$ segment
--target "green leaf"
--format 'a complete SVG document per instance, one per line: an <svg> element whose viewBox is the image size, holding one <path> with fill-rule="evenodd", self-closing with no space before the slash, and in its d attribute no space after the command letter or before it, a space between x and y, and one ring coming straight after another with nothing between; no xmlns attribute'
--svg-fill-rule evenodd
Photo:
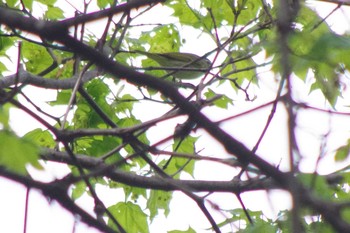
<svg viewBox="0 0 350 233"><path fill-rule="evenodd" d="M19 0L6 0L6 4L12 8L14 8L16 4L18 1Z"/></svg>
<svg viewBox="0 0 350 233"><path fill-rule="evenodd" d="M344 145L338 148L335 155L335 161L339 162L343 161L349 157L350 151L350 139L349 139L346 145Z"/></svg>
<svg viewBox="0 0 350 233"><path fill-rule="evenodd" d="M166 172L171 175L175 174L177 174L173 177L178 178L180 174L179 172L180 170L187 173L192 176L193 176L194 168L195 161L187 158L175 157L174 156L166 169ZM198 139L196 137L188 136L186 138L182 140L178 139L175 140L173 146L173 150L177 149L176 151L180 153L194 154L195 152L195 143ZM166 161L162 161L159 165L161 167L165 165Z"/></svg>
<svg viewBox="0 0 350 233"><path fill-rule="evenodd" d="M180 48L181 42L179 33L177 28L173 25L164 25L156 27L151 31L147 32L143 32L139 39L139 40L147 43L150 47L149 52L159 53L168 52L178 52Z"/></svg>
<svg viewBox="0 0 350 233"><path fill-rule="evenodd" d="M24 135L24 138L26 138L34 142L38 145L42 147L50 148L54 148L56 145L56 143L52 135L48 130L43 130L38 128L31 131Z"/></svg>
<svg viewBox="0 0 350 233"><path fill-rule="evenodd" d="M167 233L196 233L196 232L193 228L189 227L188 229L184 231L178 230L167 231L169 232Z"/></svg>
<svg viewBox="0 0 350 233"><path fill-rule="evenodd" d="M26 60L25 65L28 72L37 73L39 73L44 70L51 65L53 60L52 59L45 48L45 47L24 41L23 40L22 47L22 55L25 60Z"/></svg>
<svg viewBox="0 0 350 233"><path fill-rule="evenodd" d="M133 109L134 103L138 102L133 96L129 94L126 94L120 97L117 97L117 98L113 104L114 108L117 113L130 113ZM131 123L130 125L127 126L131 126ZM137 123L135 122L134 122L132 123Z"/></svg>
<svg viewBox="0 0 350 233"><path fill-rule="evenodd" d="M299 77L303 80L305 80L307 74L310 69L315 69L313 62L315 58L321 62L321 63L325 61L324 58L318 57L318 52L315 46L320 39L322 37L330 32L330 28L324 21L321 17L319 17L315 11L305 6L300 9L297 19L297 22L304 26L303 27L302 30L296 30L289 38L289 46L293 52L291 55L291 59L293 66L293 72Z"/></svg>
<svg viewBox="0 0 350 233"><path fill-rule="evenodd" d="M70 90L60 90L62 91L58 91L56 99L57 100L47 102L52 106L61 105L67 105L69 102L69 100L72 94L72 91Z"/></svg>
<svg viewBox="0 0 350 233"><path fill-rule="evenodd" d="M110 92L110 90L107 84L102 81L104 80L99 79L96 79L92 80L88 83L86 88L88 93L94 97L94 99L104 99Z"/></svg>
<svg viewBox="0 0 350 233"><path fill-rule="evenodd" d="M253 224L249 224L245 230L239 232L250 233L262 233L260 232L269 233L273 233L278 232L278 229L276 225L273 225L269 222L262 221L258 221Z"/></svg>
<svg viewBox="0 0 350 233"><path fill-rule="evenodd" d="M302 30L310 36L314 38L318 38L319 36L320 35L330 31L330 27L329 27L324 19L318 15L317 11L314 10L310 8L305 5L303 5L300 9L297 16L296 21L297 19L297 23L299 23L303 26ZM299 45L303 46L303 43Z"/></svg>
<svg viewBox="0 0 350 233"><path fill-rule="evenodd" d="M227 109L229 105L233 105L233 100L228 97L226 96L228 95L222 95L221 97L214 101L214 105L220 108ZM206 93L203 94L205 95L207 99L213 98L214 97L218 95L211 89L209 87L208 90Z"/></svg>
<svg viewBox="0 0 350 233"><path fill-rule="evenodd" d="M222 69L221 73L222 77L230 79L235 79L235 83L231 82L230 82L232 87L236 90L237 90L236 84L240 85L241 86L245 80L246 81L256 83L257 79L255 78L257 77L256 70L256 64L252 58L249 58L235 62L235 59L240 59L240 57L244 56L245 52L235 51L237 52L233 52L236 56L235 58L227 57L225 62L228 62L224 69Z"/></svg>
<svg viewBox="0 0 350 233"><path fill-rule="evenodd" d="M75 127L78 128L87 128L91 126L91 125L89 121L91 120L91 116L89 116L93 114L92 111L89 105L85 104L79 104L77 109L76 109L73 121Z"/></svg>
<svg viewBox="0 0 350 233"><path fill-rule="evenodd" d="M58 7L52 6L48 6L48 8L46 12L45 13L45 18L50 19L55 19L55 20L64 18L64 13L62 9Z"/></svg>
<svg viewBox="0 0 350 233"><path fill-rule="evenodd" d="M255 224L251 224L245 225L249 221L241 217L246 214L243 209L237 208L238 209L227 210L226 212L230 213L232 216L219 223L218 226L221 227L231 224L235 224L237 223L241 225L242 225L242 228L238 231L237 232L269 232L277 232L277 227L275 223L270 219L266 218L262 211L255 211L247 210L249 215L252 219L254 223Z"/></svg>
<svg viewBox="0 0 350 233"><path fill-rule="evenodd" d="M201 24L197 16L197 14L199 14L197 10L192 9L189 7L188 6L186 1L182 0L172 0L174 1L170 1L166 2L167 6L168 6L174 10L173 16L176 17L178 17L181 24L186 25L190 25L194 27L194 28L198 28L202 25Z"/></svg>
<svg viewBox="0 0 350 233"><path fill-rule="evenodd" d="M177 151L181 153L187 153L191 154L195 153L195 142L196 142L198 138L197 137L187 136L184 140L176 139L173 145L173 149L174 151L177 147ZM179 147L178 148L178 143L181 143Z"/></svg>
<svg viewBox="0 0 350 233"><path fill-rule="evenodd" d="M159 69L150 69L145 71L146 74L149 74L156 77L162 77L166 75L167 74L166 71L163 70L158 68ZM142 60L142 67L147 68L155 67L159 67L159 64L153 60L149 58ZM153 95L158 93L158 91L154 91L153 89L150 89L149 92L152 96L153 93Z"/></svg>
<svg viewBox="0 0 350 233"><path fill-rule="evenodd" d="M0 76L4 71L8 71L7 66L5 66L1 61L0 64Z"/></svg>
<svg viewBox="0 0 350 233"><path fill-rule="evenodd" d="M8 104L3 104L5 105L0 105L0 128L3 128L8 129L9 125L9 115L10 105Z"/></svg>
<svg viewBox="0 0 350 233"><path fill-rule="evenodd" d="M39 2L45 5L54 5L52 4L56 3L57 0L36 0Z"/></svg>
<svg viewBox="0 0 350 233"><path fill-rule="evenodd" d="M314 45L308 54L309 57L315 60L324 62L328 63L339 62L347 58L349 56L341 56L343 51L348 51L350 48L350 38L345 36L340 36L333 33L326 33L321 36L318 39L314 44Z"/></svg>
<svg viewBox="0 0 350 233"><path fill-rule="evenodd" d="M108 209L112 214L118 221L122 226L125 230L126 228L128 233L147 233L150 231L149 230L147 222L147 216L138 205L136 205L131 202L123 203L125 202L121 202L117 204L109 207ZM113 222L109 218L108 220L108 225L116 229L117 229Z"/></svg>
<svg viewBox="0 0 350 233"><path fill-rule="evenodd" d="M334 196L337 201L348 202L350 201L349 192L349 190L347 190L347 187L349 183L349 173L339 173L339 174L335 174L332 176L336 176L338 175L339 179L337 184L331 184L333 188L334 192ZM350 218L349 219L350 221Z"/></svg>
<svg viewBox="0 0 350 233"><path fill-rule="evenodd" d="M308 225L307 226L307 232L315 232L330 233L334 233L334 229L328 224L325 222L315 221L317 222L313 222Z"/></svg>
<svg viewBox="0 0 350 233"><path fill-rule="evenodd" d="M73 200L77 200L79 198L84 194L86 193L87 189L86 183L83 181L79 181L81 182L76 182L73 186L72 190L72 194L71 195Z"/></svg>
<svg viewBox="0 0 350 233"><path fill-rule="evenodd" d="M341 215L347 223L348 222L350 221L350 209L348 208L342 208Z"/></svg>
<svg viewBox="0 0 350 233"><path fill-rule="evenodd" d="M6 52L10 47L14 45L14 41L12 40L8 37L3 36L1 37L0 38L0 55L2 56L6 56L7 58ZM0 33L3 33L1 29L0 27Z"/></svg>
<svg viewBox="0 0 350 233"><path fill-rule="evenodd" d="M97 5L99 8L100 9L105 9L108 5L113 3L113 0L97 0Z"/></svg>
<svg viewBox="0 0 350 233"><path fill-rule="evenodd" d="M291 60L293 65L293 72L302 79L305 80L309 71L313 72L315 77L315 81L311 87L310 92L316 90L321 90L328 102L334 107L339 96L341 96L340 77L342 74L341 70L345 67L350 67L350 59L348 55L348 52L350 48L350 38L347 36L340 36L328 30L328 28L321 29L317 28L317 30L313 30L312 33L306 31L293 34L290 40L290 46L296 56L291 56Z"/></svg>
<svg viewBox="0 0 350 233"><path fill-rule="evenodd" d="M33 0L23 0L22 3L23 1L23 5L31 11L32 11L33 5Z"/></svg>
<svg viewBox="0 0 350 233"><path fill-rule="evenodd" d="M297 178L307 187L309 187L309 188L317 193L319 197L322 197L328 199L334 196L334 192L331 188L331 187L327 182L324 176L321 176L316 174L312 174L302 173L303 174L298 174Z"/></svg>
<svg viewBox="0 0 350 233"><path fill-rule="evenodd" d="M244 0L238 0L236 10L240 13L236 16L238 17L237 23L240 25L247 25L250 21L258 16L258 12L261 8L262 10L262 2L259 0L248 0L250 1Z"/></svg>
<svg viewBox="0 0 350 233"><path fill-rule="evenodd" d="M211 14L207 14L203 14L199 15L201 11L197 12L197 17L199 21L200 22L205 25L207 29L210 33L210 30L214 28L213 20L211 15L212 14L214 16L216 25L218 27L230 25L232 25L234 16L232 9L230 5L231 5L229 1L221 0L216 1L210 0L205 0L200 2L203 4L201 6L211 10ZM200 26L199 22L198 25Z"/></svg>
<svg viewBox="0 0 350 233"><path fill-rule="evenodd" d="M320 89L327 100L330 104L334 107L340 94L340 90L338 76L334 71L334 68L323 63L318 63L317 67L314 69L315 77L315 81L312 85L310 89L310 92L315 90Z"/></svg>
<svg viewBox="0 0 350 233"><path fill-rule="evenodd" d="M140 196L147 198L147 190L143 188L134 187L127 185L123 185L125 184L118 183L118 187L122 187L124 191L126 199L131 196L131 200L137 201Z"/></svg>
<svg viewBox="0 0 350 233"><path fill-rule="evenodd" d="M116 137L103 136L101 137L94 137L94 141L93 139L89 144L89 148L86 151L87 154L96 157L103 155L113 149L118 145L122 144L122 140ZM110 157L113 157L112 161L117 161L123 158L121 156L119 153L115 153ZM83 148L85 147L83 146L79 145Z"/></svg>
<svg viewBox="0 0 350 233"><path fill-rule="evenodd" d="M215 101L214 102L215 106L225 109L227 109L229 105L233 105L233 100L227 96L226 95L222 95L220 98Z"/></svg>
<svg viewBox="0 0 350 233"><path fill-rule="evenodd" d="M23 138L19 138L11 132L4 130L0 131L0 164L6 168L13 171L17 172L21 174L26 174L26 165L30 164L39 169L42 168L38 161L39 159L39 149L35 144L28 140Z"/></svg>
<svg viewBox="0 0 350 233"><path fill-rule="evenodd" d="M157 190L151 190L150 192L150 196L147 201L147 207L150 211L150 217L151 221L153 221L154 217L158 215L158 210L163 208L165 216L169 216L168 215L170 211L169 205L172 198L172 192L168 192Z"/></svg>

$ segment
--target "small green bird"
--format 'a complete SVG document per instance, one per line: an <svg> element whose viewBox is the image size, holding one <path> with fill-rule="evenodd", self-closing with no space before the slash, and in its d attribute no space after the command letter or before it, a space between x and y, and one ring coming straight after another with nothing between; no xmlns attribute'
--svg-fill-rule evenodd
<svg viewBox="0 0 350 233"><path fill-rule="evenodd" d="M211 61L206 58L203 58L197 55L189 53L174 52L164 53L153 53L141 51L134 51L144 55L155 61L164 68L168 68L166 71L176 78L179 79L195 79L207 72L211 65Z"/></svg>

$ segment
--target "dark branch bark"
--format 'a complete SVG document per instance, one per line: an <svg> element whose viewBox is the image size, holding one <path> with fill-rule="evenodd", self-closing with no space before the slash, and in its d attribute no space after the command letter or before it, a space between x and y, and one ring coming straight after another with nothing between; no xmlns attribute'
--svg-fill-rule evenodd
<svg viewBox="0 0 350 233"><path fill-rule="evenodd" d="M72 78L55 79L51 79L43 78L43 77L32 74L24 70L19 70L18 74L8 75L10 76L2 77L0 80L0 88L6 88L11 86L12 85L16 84L16 80L18 83L27 84L48 89L72 89L77 81L77 77L73 76ZM92 71L88 71L83 74L82 82L84 83L95 78L99 75L100 75L100 72L96 70Z"/></svg>
<svg viewBox="0 0 350 233"><path fill-rule="evenodd" d="M158 3L165 2L165 0L136 0L132 1L129 1L129 2L117 5L108 9L102 10L95 12L87 14L77 16L73 18L68 19L61 21L65 27L70 27L76 25L82 24L96 20L108 17L118 13L127 12L133 9L136 9L140 7L150 5L154 5Z"/></svg>

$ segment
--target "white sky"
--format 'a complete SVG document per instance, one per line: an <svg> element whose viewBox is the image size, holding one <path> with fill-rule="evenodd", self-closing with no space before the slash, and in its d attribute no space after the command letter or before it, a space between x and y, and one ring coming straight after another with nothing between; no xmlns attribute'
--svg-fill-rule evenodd
<svg viewBox="0 0 350 233"><path fill-rule="evenodd" d="M43 196L32 190L30 197L29 215L27 233L45 233L72 232L74 219L70 214L54 203L49 204ZM150 232L165 232L165 230L179 229L186 230L190 224L194 229L204 229L209 226L206 219L193 202L179 192L175 192L170 208L172 212L167 220L160 214L155 220ZM23 221L25 197L26 191L23 187L1 178L0 183L0 232L18 233L23 231ZM305 111L300 114L298 124L303 127L300 131L300 140L308 140L311 146L301 148L302 154L306 156L302 166L303 170L309 172L313 172L315 161L314 154L319 154L318 140L314 136L325 133L329 130L329 117L325 114L309 111ZM278 109L274 119L257 153L268 154L267 160L274 164L281 163L281 167L286 166L287 162L282 160L286 158L287 151L286 118L285 111ZM261 132L271 108L267 108L257 113L249 115L224 123L222 127L233 134L237 139L241 139L250 147L254 145ZM276 213L280 209L289 208L288 194L276 192L269 196L278 206L270 206L266 195L262 192L258 199L250 193L243 195L243 199L249 209L257 210L264 209L268 213ZM333 116L332 121L332 134L336 135L327 150L331 152L346 142L350 135L350 127L345 117ZM196 166L196 176L206 179L227 180L233 174L231 169L225 170L222 166L210 165L210 172L208 172L208 165L203 162L203 165ZM14 130L22 135L30 130L39 126L35 121L26 118L15 109L12 113ZM270 81L260 82L260 89L254 90L258 98L253 104L257 106L273 99L275 92L267 92L274 88ZM252 103L238 102L228 111L204 111L214 119L222 119L227 114L232 115L252 107ZM197 148L206 148L206 154L212 155L225 154L221 146L215 144L199 130L197 134L202 138ZM349 31L350 22L345 13L340 11L336 16L331 17L328 21L338 31ZM217 204L226 209L238 207L237 201L232 195L216 194L214 198L210 198ZM316 92L309 95L304 89L299 94L301 99L305 99L323 108L324 102L320 101L320 94ZM61 176L63 168L57 165L49 165L44 177L47 181ZM47 96L49 101L54 98L44 90L32 91L26 91L35 99L41 100L43 96ZM183 51L199 54L206 52L200 47L189 43L184 46ZM121 192L117 191L111 194L106 192L100 192L111 205L117 198L121 198ZM335 5L334 4L318 3L320 13L323 17L328 14ZM334 170L329 165L334 159L330 156L318 166L326 173ZM82 224L78 224L76 232L92 233L97 231ZM340 101L339 106L350 106L350 97L348 92L346 98ZM92 204L90 199L84 197L80 202L91 209ZM43 101L40 107L47 109L52 108ZM149 116L142 112L143 118L154 117L154 112ZM301 85L300 81L296 80L296 85ZM220 217L218 213L214 213L214 217ZM26 122L22 125L16 124L19 122ZM159 139L165 135L158 135ZM273 141L275 146L270 146ZM213 145L208 147L209 143ZM277 198L281 200L276 202ZM33 173L42 176L41 174Z"/></svg>

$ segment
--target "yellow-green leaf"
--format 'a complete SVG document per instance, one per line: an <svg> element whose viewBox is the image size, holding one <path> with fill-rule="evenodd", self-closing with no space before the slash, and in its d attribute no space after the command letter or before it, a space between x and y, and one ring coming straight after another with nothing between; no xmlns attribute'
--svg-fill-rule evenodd
<svg viewBox="0 0 350 233"><path fill-rule="evenodd" d="M349 139L346 145L344 145L337 149L335 156L335 161L341 162L342 161L343 161L349 157L350 151L350 139Z"/></svg>
<svg viewBox="0 0 350 233"><path fill-rule="evenodd" d="M117 204L109 207L108 209L123 227L125 230L126 228L128 233L148 233L149 231L147 220L147 216L139 206L134 204L131 202L123 203L125 202L121 202ZM116 229L116 227L110 219L108 221L108 225Z"/></svg>
<svg viewBox="0 0 350 233"><path fill-rule="evenodd" d="M34 167L41 168L41 167L38 161L39 157L39 148L35 144L30 141L23 138L20 138L8 131L2 130L0 133L0 164L6 168L15 172L22 174L26 174L26 166L29 164L33 165Z"/></svg>
<svg viewBox="0 0 350 233"><path fill-rule="evenodd" d="M165 217L166 216L169 214L170 210L169 205L172 198L172 193L158 190L151 190L150 195L147 202L147 207L150 211L150 217L151 221L153 220L155 216L157 216L159 208L164 210Z"/></svg>

